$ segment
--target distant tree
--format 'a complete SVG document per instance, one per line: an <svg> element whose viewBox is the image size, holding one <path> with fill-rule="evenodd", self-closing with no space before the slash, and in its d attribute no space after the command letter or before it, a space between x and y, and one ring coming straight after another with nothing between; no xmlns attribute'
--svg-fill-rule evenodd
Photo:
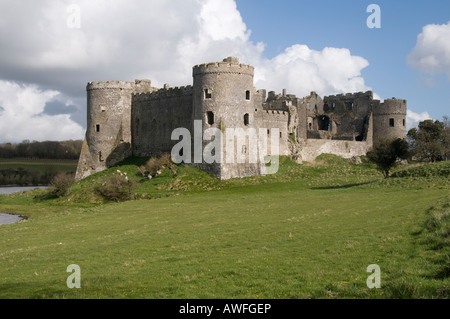
<svg viewBox="0 0 450 319"><path fill-rule="evenodd" d="M448 116L444 116L443 118L444 128L443 136L444 152L444 160L450 160L450 119Z"/></svg>
<svg viewBox="0 0 450 319"><path fill-rule="evenodd" d="M390 171L396 164L399 159L404 159L408 158L409 153L409 149L408 144L406 140L398 138L393 140L384 140L375 145L367 154L367 158L376 165L378 170L382 172L386 178L390 176Z"/></svg>
<svg viewBox="0 0 450 319"><path fill-rule="evenodd" d="M444 160L446 156L445 135L446 130L444 122L429 120L425 120L419 123L418 128L413 128L409 130L407 135L411 144L413 155L420 160L434 162Z"/></svg>
<svg viewBox="0 0 450 319"><path fill-rule="evenodd" d="M79 140L59 141L47 141L39 142L35 141L31 142L29 140L25 140L18 144L14 144L8 143L4 144L0 144L0 158L9 158L22 157L29 158L52 159L78 159L80 155L83 141Z"/></svg>

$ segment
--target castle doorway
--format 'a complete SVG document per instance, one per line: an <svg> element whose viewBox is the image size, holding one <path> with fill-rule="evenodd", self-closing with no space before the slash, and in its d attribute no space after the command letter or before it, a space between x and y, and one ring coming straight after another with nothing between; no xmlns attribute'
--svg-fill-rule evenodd
<svg viewBox="0 0 450 319"><path fill-rule="evenodd" d="M331 131L331 124L330 119L328 116L322 115L324 116L319 116L317 120L318 120L318 129L324 131Z"/></svg>

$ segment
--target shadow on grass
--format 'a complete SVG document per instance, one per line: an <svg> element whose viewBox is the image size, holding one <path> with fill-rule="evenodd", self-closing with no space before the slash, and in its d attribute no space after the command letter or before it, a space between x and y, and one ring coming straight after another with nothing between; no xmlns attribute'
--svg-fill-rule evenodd
<svg viewBox="0 0 450 319"><path fill-rule="evenodd" d="M67 295L72 291L66 286L65 282L61 284L56 284L55 281L47 281L39 282L24 282L1 284L0 289L1 292L0 297L2 299L52 299L67 298Z"/></svg>
<svg viewBox="0 0 450 319"><path fill-rule="evenodd" d="M316 190L320 190L339 189L346 189L354 187L372 184L378 182L378 180L374 180L372 181L360 183L355 183L343 185L339 185L331 186L333 185L328 186L312 187L311 188L311 189Z"/></svg>

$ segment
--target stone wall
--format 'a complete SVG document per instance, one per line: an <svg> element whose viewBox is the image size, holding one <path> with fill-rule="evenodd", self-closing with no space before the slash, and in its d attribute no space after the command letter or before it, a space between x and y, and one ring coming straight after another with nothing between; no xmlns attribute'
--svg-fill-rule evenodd
<svg viewBox="0 0 450 319"><path fill-rule="evenodd" d="M133 96L132 101L133 106L132 111L132 133L133 137L132 142L132 149L133 155L142 157L147 156L157 155L165 152L170 153L172 148L178 141L171 141L171 133L177 128L186 128L191 130L193 101L192 98L192 86L169 88L167 87L151 93L143 94L137 94Z"/></svg>
<svg viewBox="0 0 450 319"><path fill-rule="evenodd" d="M322 154L332 154L340 156L344 158L351 158L355 156L361 156L366 155L367 151L372 147L372 144L368 142L349 141L335 140L329 140L309 139L301 142L299 146L300 151L297 154L297 162L305 161L310 162L314 161L316 157Z"/></svg>

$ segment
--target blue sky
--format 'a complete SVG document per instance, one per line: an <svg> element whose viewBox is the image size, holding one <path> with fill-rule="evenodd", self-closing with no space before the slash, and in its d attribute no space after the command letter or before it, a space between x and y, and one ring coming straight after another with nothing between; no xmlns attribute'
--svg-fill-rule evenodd
<svg viewBox="0 0 450 319"><path fill-rule="evenodd" d="M394 97L408 100L407 128L412 127L422 120L432 118L441 120L444 115L450 115L448 93L450 86L450 0L413 1L309 0L78 0L0 0L0 126L0 142L19 142L23 140L50 140L83 139L86 128L86 83L92 81L150 79L154 87L162 87L166 82L173 87L192 84L192 66L201 63L219 61L228 56L234 56L255 67L255 88L279 92L284 88L302 98L314 90L322 96L370 90L381 99ZM370 14L366 10L371 3L379 5L381 12L381 28L369 29L366 22Z"/></svg>
<svg viewBox="0 0 450 319"><path fill-rule="evenodd" d="M300 43L308 45L311 49L320 50L327 46L350 49L352 55L358 55L368 60L370 65L361 71L366 83L383 98L397 97L408 100L408 108L418 113L428 112L431 117L441 120L443 115L450 115L450 100L447 94L450 89L450 82L447 74L428 74L411 68L407 62L407 57L416 45L417 37L422 31L423 27L430 24L447 24L450 20L450 0L402 1L398 0L378 1L345 0L341 1L324 0L314 1L310 0L302 1L281 0L277 1L261 0L237 0L237 7L251 33L251 40L256 42L263 41L266 45L264 55L268 58L274 57L293 44ZM365 11L370 4L379 4L381 11L381 28L368 29L366 21L370 14Z"/></svg>

